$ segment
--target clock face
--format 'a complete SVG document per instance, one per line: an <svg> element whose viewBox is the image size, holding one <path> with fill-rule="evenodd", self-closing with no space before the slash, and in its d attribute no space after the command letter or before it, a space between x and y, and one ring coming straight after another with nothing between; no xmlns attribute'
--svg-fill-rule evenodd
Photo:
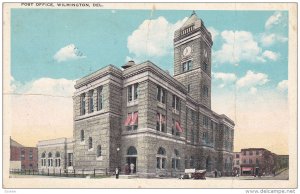
<svg viewBox="0 0 300 194"><path fill-rule="evenodd" d="M187 56L190 55L192 50L190 46L187 46L183 51L183 56Z"/></svg>

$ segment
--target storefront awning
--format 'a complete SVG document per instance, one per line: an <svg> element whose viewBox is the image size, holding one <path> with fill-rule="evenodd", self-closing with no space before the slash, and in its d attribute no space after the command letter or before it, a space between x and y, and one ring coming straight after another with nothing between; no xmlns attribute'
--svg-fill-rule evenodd
<svg viewBox="0 0 300 194"><path fill-rule="evenodd" d="M130 124L132 117L131 113L130 115L129 113L128 116L125 121L124 124L126 126L128 126Z"/></svg>
<svg viewBox="0 0 300 194"><path fill-rule="evenodd" d="M242 171L252 171L253 169L254 168L248 167L242 167Z"/></svg>
<svg viewBox="0 0 300 194"><path fill-rule="evenodd" d="M179 122L176 121L175 124L177 130L182 133L183 132L183 128L181 127Z"/></svg>
<svg viewBox="0 0 300 194"><path fill-rule="evenodd" d="M136 125L136 124L138 120L138 112L135 112L133 115L132 119L130 123L130 125Z"/></svg>

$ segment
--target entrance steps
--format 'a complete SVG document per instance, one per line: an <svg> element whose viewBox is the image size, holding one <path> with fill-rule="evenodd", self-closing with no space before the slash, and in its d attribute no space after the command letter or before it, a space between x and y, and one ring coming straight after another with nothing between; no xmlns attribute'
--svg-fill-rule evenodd
<svg viewBox="0 0 300 194"><path fill-rule="evenodd" d="M131 175L119 175L119 179L135 179L139 177L135 174Z"/></svg>

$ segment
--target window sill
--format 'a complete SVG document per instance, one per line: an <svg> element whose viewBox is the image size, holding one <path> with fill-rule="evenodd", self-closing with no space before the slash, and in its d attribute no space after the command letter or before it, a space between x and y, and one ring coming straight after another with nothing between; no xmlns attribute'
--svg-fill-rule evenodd
<svg viewBox="0 0 300 194"><path fill-rule="evenodd" d="M80 141L80 145L85 145L85 141Z"/></svg>
<svg viewBox="0 0 300 194"><path fill-rule="evenodd" d="M93 148L87 150L90 152L93 151Z"/></svg>
<svg viewBox="0 0 300 194"><path fill-rule="evenodd" d="M97 162L98 161L102 161L103 160L103 156L98 156L100 157L96 157Z"/></svg>
<svg viewBox="0 0 300 194"><path fill-rule="evenodd" d="M166 109L166 105L161 102L158 102L157 106L161 108Z"/></svg>
<svg viewBox="0 0 300 194"><path fill-rule="evenodd" d="M104 109L100 109L102 110L95 111L91 113L87 113L83 115L79 115L75 117L75 121L81 119L87 118L92 116L96 116L97 115L105 112L105 110Z"/></svg>
<svg viewBox="0 0 300 194"><path fill-rule="evenodd" d="M179 110L177 110L173 108L172 112L175 114L179 115Z"/></svg>
<svg viewBox="0 0 300 194"><path fill-rule="evenodd" d="M138 104L138 100L136 99L137 100L130 101L128 102L127 100L127 107L133 106Z"/></svg>

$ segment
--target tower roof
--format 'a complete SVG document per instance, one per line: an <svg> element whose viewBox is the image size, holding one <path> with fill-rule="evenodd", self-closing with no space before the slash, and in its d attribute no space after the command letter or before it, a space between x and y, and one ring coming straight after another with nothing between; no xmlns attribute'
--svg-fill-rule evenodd
<svg viewBox="0 0 300 194"><path fill-rule="evenodd" d="M191 15L188 19L183 25L181 28L184 28L189 26L193 24L197 21L201 21L198 17L195 11L193 11Z"/></svg>

